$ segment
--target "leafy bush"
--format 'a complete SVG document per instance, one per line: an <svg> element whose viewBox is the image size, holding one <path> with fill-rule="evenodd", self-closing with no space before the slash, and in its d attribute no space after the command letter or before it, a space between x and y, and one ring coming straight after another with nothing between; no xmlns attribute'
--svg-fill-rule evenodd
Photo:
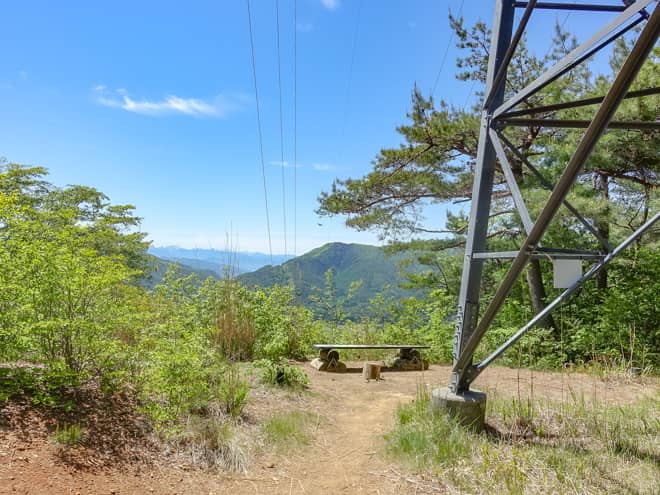
<svg viewBox="0 0 660 495"><path fill-rule="evenodd" d="M294 294L292 286L277 286L270 288L253 291L253 305L255 313L256 337L254 357L275 360L283 357L297 359L303 359L308 356L312 345L318 337L320 327L313 320L311 312L303 307L294 305Z"/></svg>
<svg viewBox="0 0 660 495"><path fill-rule="evenodd" d="M0 295L0 359L23 360L45 364L48 369L61 370L77 374L80 381L98 377L117 365L114 352L120 337L115 331L115 321L125 318L134 280L140 273L140 266L146 255L147 243L143 242L145 234L133 231L139 220L133 216L132 206L110 205L106 196L92 188L83 186L56 187L43 180L47 172L42 168L0 163Z"/></svg>
<svg viewBox="0 0 660 495"><path fill-rule="evenodd" d="M151 335L141 342L139 352L144 364L135 379L141 393L146 412L157 422L168 422L188 413L203 410L208 406L213 394L210 387L214 375L221 365L210 352L202 335L197 332L183 330L174 326L156 325L150 329Z"/></svg>
<svg viewBox="0 0 660 495"><path fill-rule="evenodd" d="M304 388L309 382L308 376L304 371L297 367L289 364L284 360L273 361L264 359L253 364L261 369L261 381L267 384L295 388Z"/></svg>
<svg viewBox="0 0 660 495"><path fill-rule="evenodd" d="M74 391L80 384L78 374L60 366L49 368L42 366L31 366L19 366L11 368L0 368L0 401L5 401L12 398L19 397L27 398L35 405L70 411L75 408Z"/></svg>

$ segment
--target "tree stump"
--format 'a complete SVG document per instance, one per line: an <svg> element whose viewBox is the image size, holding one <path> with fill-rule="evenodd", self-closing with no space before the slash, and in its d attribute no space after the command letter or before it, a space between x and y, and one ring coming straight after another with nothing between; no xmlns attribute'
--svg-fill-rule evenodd
<svg viewBox="0 0 660 495"><path fill-rule="evenodd" d="M377 381L381 380L380 372L381 370L381 365L373 363L364 362L363 367L363 376L368 383L372 379Z"/></svg>

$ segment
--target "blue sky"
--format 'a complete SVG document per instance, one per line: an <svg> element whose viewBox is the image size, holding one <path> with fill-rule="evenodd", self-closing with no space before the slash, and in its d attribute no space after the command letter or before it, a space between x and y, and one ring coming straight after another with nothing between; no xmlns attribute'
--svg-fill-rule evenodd
<svg viewBox="0 0 660 495"><path fill-rule="evenodd" d="M228 233L239 250L269 252L259 151L246 5L244 1L37 2L27 1L5 3L0 41L0 155L13 162L46 166L54 184L90 184L107 194L113 203L134 204L154 245L225 248ZM293 0L279 2L284 140L285 206L282 191L275 4L272 0L251 0L273 253L284 253L284 212L288 253L299 254L330 241L377 243L376 235L345 229L342 219L319 219L314 212L319 192L329 189L334 178L363 176L380 147L398 146L400 140L394 128L404 122L414 82L428 92L437 76L450 35L446 12L460 10L460 0L298 0L297 168L293 168L293 41L294 37ZM471 100L471 84L455 81L453 66L457 53L452 43L435 95L459 106ZM565 14L540 12L529 41L534 48L545 54L554 20L566 21ZM490 25L494 1L465 0L462 10L468 24L482 18ZM573 14L567 21L567 28L593 33L602 14ZM429 212L429 224L439 228L445 222L442 207Z"/></svg>

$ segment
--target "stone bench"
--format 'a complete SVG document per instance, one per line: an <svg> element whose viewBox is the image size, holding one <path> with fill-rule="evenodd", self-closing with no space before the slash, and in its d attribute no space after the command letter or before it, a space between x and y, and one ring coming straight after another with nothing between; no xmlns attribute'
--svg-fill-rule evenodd
<svg viewBox="0 0 660 495"><path fill-rule="evenodd" d="M396 344L316 344L312 346L319 350L319 357L314 359L310 364L319 371L342 372L346 371L346 365L340 361L339 350L352 349L396 349L399 351L392 365L389 369L402 371L413 370L424 370L428 369L428 361L422 358L419 349L428 349L430 346L420 345Z"/></svg>

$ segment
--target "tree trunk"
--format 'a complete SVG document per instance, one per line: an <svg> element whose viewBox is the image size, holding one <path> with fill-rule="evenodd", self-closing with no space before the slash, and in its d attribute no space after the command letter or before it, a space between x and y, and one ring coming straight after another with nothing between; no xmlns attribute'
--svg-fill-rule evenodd
<svg viewBox="0 0 660 495"><path fill-rule="evenodd" d="M596 181L596 186L599 191L600 199L605 202L609 200L609 179L607 175L603 173L598 173ZM605 210L605 214L595 222L595 226L599 233L605 240L609 242L610 232L609 220L607 217L607 207ZM600 291L606 289L608 285L608 277L607 268L602 268L597 275L597 287Z"/></svg>
<svg viewBox="0 0 660 495"><path fill-rule="evenodd" d="M545 301L546 295L542 273L539 260L535 259L531 259L526 274L529 291L531 305L535 315L547 307ZM518 184L520 184L523 178L523 171L522 164L519 160L511 159L510 161L513 174ZM537 326L544 328L551 328L556 331L556 326L551 314L542 319ZM530 130L530 134L535 136L538 131Z"/></svg>
<svg viewBox="0 0 660 495"><path fill-rule="evenodd" d="M528 269L526 274L530 297L531 305L535 315L537 314L546 307L545 298L546 298L546 294L541 271L540 262L537 258L530 260ZM538 326L544 328L551 328L556 330L556 326L551 314L540 321Z"/></svg>

